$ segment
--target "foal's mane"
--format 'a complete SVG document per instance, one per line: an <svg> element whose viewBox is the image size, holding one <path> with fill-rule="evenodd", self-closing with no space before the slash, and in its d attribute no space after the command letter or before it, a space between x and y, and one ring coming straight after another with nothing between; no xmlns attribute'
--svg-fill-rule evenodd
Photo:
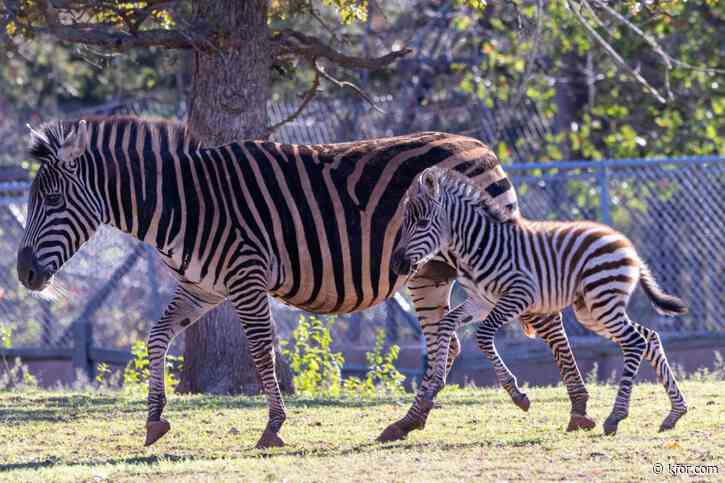
<svg viewBox="0 0 725 483"><path fill-rule="evenodd" d="M482 208L487 216L493 221L499 223L503 222L501 215L493 208L491 196L478 186L468 177L457 171L450 169L430 168L438 181L442 194L444 192L461 200Z"/></svg>

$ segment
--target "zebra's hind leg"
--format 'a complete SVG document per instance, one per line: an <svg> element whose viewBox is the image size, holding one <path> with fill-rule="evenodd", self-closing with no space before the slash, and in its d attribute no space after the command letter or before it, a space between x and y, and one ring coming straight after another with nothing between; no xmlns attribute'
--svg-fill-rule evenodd
<svg viewBox="0 0 725 483"><path fill-rule="evenodd" d="M149 446L165 435L170 429L170 424L161 417L166 403L165 387L164 383L165 357L171 340L188 326L195 322L208 311L220 303L223 299L217 296L203 292L193 284L181 282L177 287L173 298L166 308L163 317L154 324L149 333L148 342L149 365L148 410L145 445Z"/></svg>
<svg viewBox="0 0 725 483"><path fill-rule="evenodd" d="M269 413L267 425L256 445L258 449L284 446L284 442L278 434L286 418L286 411L277 379L275 367L274 341L275 337L268 295L264 287L255 287L251 285L263 277L246 276L244 281L251 280L251 284L244 286L230 289L230 296L241 322L248 341L250 353L267 399Z"/></svg>
<svg viewBox="0 0 725 483"><path fill-rule="evenodd" d="M551 350L565 386L571 402L571 409L570 420L567 427L567 431L575 431L581 429L590 430L596 425L594 420L587 415L587 404L589 396L569 343L563 324L562 314L560 313L532 316L521 316L529 323L536 333L540 337L547 343Z"/></svg>
<svg viewBox="0 0 725 483"><path fill-rule="evenodd" d="M423 396L430 386L433 375L434 365L439 348L438 331L440 321L448 309L450 292L453 279L449 277L438 280L423 275L419 272L409 281L408 286L425 341L427 364L417 392L415 400L405 416L386 427L377 439L381 442L387 442L405 439L410 431L424 428L431 408L423 403ZM460 350L460 344L455 333L453 333L449 345L447 368L449 370Z"/></svg>
<svg viewBox="0 0 725 483"><path fill-rule="evenodd" d="M671 370L658 333L655 330L647 328L635 323L635 327L643 335L647 342L647 347L644 355L644 359L648 360L654 369L660 382L664 386L669 398L671 402L671 408L670 412L660 425L659 432L663 431L673 429L680 418L687 413L688 409L686 401L678 386L675 378Z"/></svg>

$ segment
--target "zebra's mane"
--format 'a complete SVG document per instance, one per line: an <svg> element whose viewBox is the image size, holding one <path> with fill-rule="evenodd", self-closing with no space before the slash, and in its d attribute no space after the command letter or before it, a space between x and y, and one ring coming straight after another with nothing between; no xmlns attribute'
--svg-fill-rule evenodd
<svg viewBox="0 0 725 483"><path fill-rule="evenodd" d="M29 155L39 162L44 162L58 155L58 151L66 137L77 128L80 121L85 120L91 132L103 122L107 128L117 124L133 125L137 128L144 127L152 136L164 130L170 141L175 140L177 145L187 145L194 149L202 146L188 131L185 125L179 122L165 119L146 119L134 116L89 116L76 120L58 120L45 123L38 128L31 128L31 142L29 150Z"/></svg>
<svg viewBox="0 0 725 483"><path fill-rule="evenodd" d="M449 169L433 168L429 168L438 181L442 193L445 192L453 195L463 201L482 207L487 216L496 222L503 222L502 215L493 207L491 196L487 194L484 190L472 182L470 178L456 171Z"/></svg>

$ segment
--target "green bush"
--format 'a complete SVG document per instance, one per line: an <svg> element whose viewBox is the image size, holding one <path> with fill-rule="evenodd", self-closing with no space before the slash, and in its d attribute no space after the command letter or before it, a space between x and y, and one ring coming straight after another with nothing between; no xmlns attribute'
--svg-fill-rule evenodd
<svg viewBox="0 0 725 483"><path fill-rule="evenodd" d="M385 336L383 329L377 332L374 350L365 354L369 369L364 379L352 377L343 380L341 370L344 364L344 357L342 353L331 351L332 340L331 331L336 319L328 316L326 321L314 316L305 317L301 315L298 325L292 333L293 345L282 339L283 354L288 360L294 375L293 382L298 393L305 396L328 398L367 398L400 396L404 393L403 382L406 377L396 369L394 364L398 357L400 349L397 345L392 345L387 352L383 352Z"/></svg>
<svg viewBox="0 0 725 483"><path fill-rule="evenodd" d="M2 366L0 369L0 390L5 390L22 388L27 387L37 387L38 382L34 375L30 372L28 366L22 363L21 359L18 356L11 364L3 354L2 359ZM0 349L11 349L13 345L12 338L12 328L4 324L0 324Z"/></svg>
<svg viewBox="0 0 725 483"><path fill-rule="evenodd" d="M332 337L330 331L335 322L335 317L327 317L326 321L314 316L307 317L300 316L299 323L292 334L294 345L285 340L280 342L283 347L282 353L287 359L294 374L293 383L297 392L302 395L322 397L341 397L342 383L341 369L344 363L343 353L336 353L331 350Z"/></svg>
<svg viewBox="0 0 725 483"><path fill-rule="evenodd" d="M150 364L147 346L144 341L136 341L131 348L133 359L128 363L123 372L123 391L135 395L146 394L148 383L150 376ZM183 356L177 356L167 355L164 376L165 385L167 392L173 392L179 382L177 375L181 370L183 363ZM104 363L98 363L96 370L96 382L102 387L115 386L114 376L109 366Z"/></svg>

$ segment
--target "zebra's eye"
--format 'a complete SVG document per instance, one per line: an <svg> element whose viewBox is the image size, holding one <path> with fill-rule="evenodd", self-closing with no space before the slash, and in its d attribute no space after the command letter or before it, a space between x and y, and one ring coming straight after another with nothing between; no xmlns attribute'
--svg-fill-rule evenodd
<svg viewBox="0 0 725 483"><path fill-rule="evenodd" d="M61 195L57 193L52 193L47 195L46 200L46 204L51 207L56 207L60 206L63 202L63 200L62 195Z"/></svg>
<svg viewBox="0 0 725 483"><path fill-rule="evenodd" d="M420 228L425 228L428 226L429 222L429 220L425 219L420 219L416 222L416 226Z"/></svg>

